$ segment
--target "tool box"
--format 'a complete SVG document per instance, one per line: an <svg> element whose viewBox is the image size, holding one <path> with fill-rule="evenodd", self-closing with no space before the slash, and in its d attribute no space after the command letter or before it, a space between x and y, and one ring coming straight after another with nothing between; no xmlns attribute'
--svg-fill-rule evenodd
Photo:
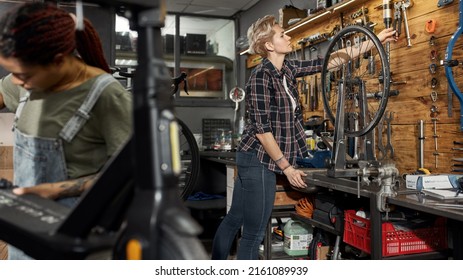
<svg viewBox="0 0 463 280"><path fill-rule="evenodd" d="M394 224L390 222L382 222L382 255L386 257L391 256L403 255L436 251L447 249L447 236L446 219L443 217L437 217L424 227L409 228ZM367 253L371 253L371 227L370 220L357 216L355 210L345 210L344 215L345 222L343 238L344 242Z"/></svg>

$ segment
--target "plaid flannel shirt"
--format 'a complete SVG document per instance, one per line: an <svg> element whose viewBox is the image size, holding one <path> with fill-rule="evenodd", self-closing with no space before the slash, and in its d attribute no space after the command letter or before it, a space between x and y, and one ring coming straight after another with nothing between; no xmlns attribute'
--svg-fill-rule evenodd
<svg viewBox="0 0 463 280"><path fill-rule="evenodd" d="M255 135L271 132L275 138L278 145L287 160L294 166L297 156L307 156L308 151L306 146L302 112L300 104L296 78L316 73L321 71L323 63L323 59L306 60L302 61L298 60L285 60L281 70L277 70L269 60L264 58L261 64L257 66L253 70L246 86L246 98L247 116L246 125L240 143L238 147L238 151L245 151L256 150L258 158L268 169L278 173L282 173L281 169L274 162L267 153ZM297 105L295 110L293 110L290 98L284 89L283 78L286 75L286 82L290 93L295 100Z"/></svg>

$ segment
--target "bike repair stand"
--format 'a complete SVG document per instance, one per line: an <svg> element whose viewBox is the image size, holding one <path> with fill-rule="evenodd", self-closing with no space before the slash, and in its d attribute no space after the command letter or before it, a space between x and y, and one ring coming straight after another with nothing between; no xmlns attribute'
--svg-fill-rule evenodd
<svg viewBox="0 0 463 280"><path fill-rule="evenodd" d="M338 83L338 97L335 122L335 126L333 146L333 152L331 157L326 175L320 174L314 174L313 177L323 185L329 185L331 189L352 193L356 192L358 197L362 195L368 197L370 202L370 214L371 226L377 228L381 221L381 212L389 212L386 201L387 197L394 196L393 188L395 184L395 179L398 175L398 171L393 164L385 164L381 165L376 159L374 155L374 139L373 135L374 127L363 135L358 135L357 131L359 127L366 127L369 123L369 116L367 100L367 94L365 88L365 83L360 77L352 77L350 69L352 63L343 64L342 78ZM358 89L358 96L351 98L358 99L359 113L356 115L359 125L348 131L349 136L357 137L360 143L363 148L356 159L352 159L347 153L346 144L346 128L345 105L348 88L350 92L354 88ZM333 258L336 259L339 252L339 245L341 241L341 236L337 234L333 251ZM371 241L373 245L381 241L381 231L372 231ZM358 178L356 183L351 179ZM357 141L353 142L357 145Z"/></svg>
<svg viewBox="0 0 463 280"><path fill-rule="evenodd" d="M337 106L333 148L333 152L327 172L327 176L335 178L357 178L357 196L360 197L362 187L373 188L379 188L376 194L376 204L379 211L384 212L390 211L386 205L386 198L394 195L393 190L395 183L395 179L398 175L398 171L393 164L389 163L385 164L381 164L374 157L374 149L372 132L374 128L363 137L359 137L363 141L364 153L360 153L360 159L347 158L345 132L345 104L346 88L358 87L359 91L358 101L360 106L359 121L359 126L365 127L369 115L368 113L367 98L365 90L364 81L357 77L351 77L348 70L349 64L344 66L342 80L338 82L338 101Z"/></svg>

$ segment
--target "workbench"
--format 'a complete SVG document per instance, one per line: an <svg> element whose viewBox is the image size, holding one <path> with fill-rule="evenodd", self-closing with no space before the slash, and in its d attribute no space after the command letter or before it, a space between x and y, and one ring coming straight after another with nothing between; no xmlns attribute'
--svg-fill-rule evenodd
<svg viewBox="0 0 463 280"><path fill-rule="evenodd" d="M397 196L387 198L388 205L396 205L401 207L448 218L447 226L452 237L453 250L452 259L463 259L463 201L453 200L439 200L413 191L400 188ZM304 178L307 185L306 189L296 189L305 192L315 193L326 189L351 194L369 199L371 230L371 259L383 259L382 252L382 234L381 230L382 218L382 214L377 207L376 191L367 189L362 187L359 192L356 180L328 177L326 170L314 169L302 169L308 176ZM447 252L433 252L419 254L388 257L388 259L435 259L448 258ZM317 223L312 223L308 218L304 220L317 228ZM458 207L459 204L462 208L458 209L448 207Z"/></svg>

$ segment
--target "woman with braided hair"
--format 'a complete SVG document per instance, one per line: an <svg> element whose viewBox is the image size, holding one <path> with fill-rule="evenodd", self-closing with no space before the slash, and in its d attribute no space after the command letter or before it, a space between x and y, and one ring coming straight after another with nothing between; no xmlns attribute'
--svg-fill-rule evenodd
<svg viewBox="0 0 463 280"><path fill-rule="evenodd" d="M52 4L34 2L20 5L5 15L0 21L0 65L10 73L0 81L0 108L6 107L16 114L14 124L15 143L14 152L14 184L20 186L12 191L17 194L34 193L47 198L54 199L63 204L70 207L74 205L80 195L91 186L102 167L107 161L127 140L131 132L132 102L131 96L109 73L110 69L104 57L100 39L90 21L84 20L84 30L76 30L76 20L74 16ZM10 246L9 251L9 259L28 258L22 252Z"/></svg>

